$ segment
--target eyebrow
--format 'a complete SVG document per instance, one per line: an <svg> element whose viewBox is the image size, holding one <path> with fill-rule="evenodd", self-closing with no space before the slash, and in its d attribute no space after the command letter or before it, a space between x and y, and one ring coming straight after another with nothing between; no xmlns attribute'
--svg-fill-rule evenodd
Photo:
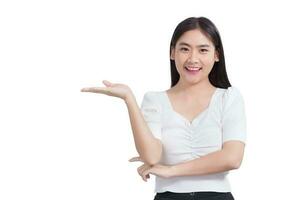
<svg viewBox="0 0 300 200"><path fill-rule="evenodd" d="M180 42L179 45L179 46L184 45L185 45L190 47L192 45L188 45L190 44L184 42ZM202 45L197 45L197 47L210 47L210 45L206 44L200 44Z"/></svg>

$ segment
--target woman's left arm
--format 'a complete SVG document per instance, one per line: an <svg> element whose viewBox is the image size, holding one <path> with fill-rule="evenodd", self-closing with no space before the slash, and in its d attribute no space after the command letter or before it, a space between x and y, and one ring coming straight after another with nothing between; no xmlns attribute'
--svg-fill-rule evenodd
<svg viewBox="0 0 300 200"><path fill-rule="evenodd" d="M231 140L233 141L228 141L223 144L223 148L219 151L213 152L204 156L187 162L174 165L170 167L171 173L171 177L182 176L201 175L205 175L209 174L222 172L231 170L239 168L242 162L244 151L245 144L239 141L235 141Z"/></svg>
<svg viewBox="0 0 300 200"><path fill-rule="evenodd" d="M138 172L145 182L149 178L150 178L149 174L151 174L162 177L167 178L182 176L187 176L204 175L223 172L239 168L242 162L244 151L245 144L243 142L235 140L231 140L223 143L223 146L221 150L213 152L202 157L182 163L175 165L163 165L159 164L151 165L144 164L138 168ZM130 162L141 161L140 157L134 157L129 160Z"/></svg>

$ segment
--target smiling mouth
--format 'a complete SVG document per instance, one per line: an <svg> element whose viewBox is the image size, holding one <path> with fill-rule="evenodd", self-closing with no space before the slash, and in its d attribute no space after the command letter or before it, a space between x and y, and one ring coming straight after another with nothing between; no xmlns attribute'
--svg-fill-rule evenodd
<svg viewBox="0 0 300 200"><path fill-rule="evenodd" d="M190 72L196 72L202 70L202 67L189 67L185 66L185 69Z"/></svg>

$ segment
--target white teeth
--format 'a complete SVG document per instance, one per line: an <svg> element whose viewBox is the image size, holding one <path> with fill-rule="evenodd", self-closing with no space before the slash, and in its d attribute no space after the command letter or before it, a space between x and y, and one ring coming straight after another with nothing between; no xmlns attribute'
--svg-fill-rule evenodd
<svg viewBox="0 0 300 200"><path fill-rule="evenodd" d="M196 71L202 68L189 67L186 67L187 69L192 71Z"/></svg>

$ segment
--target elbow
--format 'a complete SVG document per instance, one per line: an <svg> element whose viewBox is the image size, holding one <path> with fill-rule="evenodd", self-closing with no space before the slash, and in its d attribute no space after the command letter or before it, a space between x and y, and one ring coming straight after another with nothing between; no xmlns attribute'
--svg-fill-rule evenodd
<svg viewBox="0 0 300 200"><path fill-rule="evenodd" d="M150 165L155 165L159 163L161 158L162 157L158 155L154 156L156 155L150 155L147 157L142 158L142 160L146 163Z"/></svg>
<svg viewBox="0 0 300 200"><path fill-rule="evenodd" d="M228 165L231 170L238 169L240 168L242 161L242 159L240 158L233 158L235 157L231 158L228 160Z"/></svg>
<svg viewBox="0 0 300 200"><path fill-rule="evenodd" d="M155 165L159 163L161 159L161 154L162 154L160 150L157 152L155 153L157 154L152 155L147 159L147 163L150 165Z"/></svg>
<svg viewBox="0 0 300 200"><path fill-rule="evenodd" d="M232 169L234 170L235 169L239 169L241 165L241 162L236 162L232 164Z"/></svg>
<svg viewBox="0 0 300 200"><path fill-rule="evenodd" d="M148 154L148 158L144 160L150 165L154 165L159 163L161 159L162 155L162 143L160 142L158 142L155 148L155 151L149 153L151 154Z"/></svg>
<svg viewBox="0 0 300 200"><path fill-rule="evenodd" d="M149 159L147 163L150 165L155 165L159 163L160 161L160 159L151 159L150 161Z"/></svg>

